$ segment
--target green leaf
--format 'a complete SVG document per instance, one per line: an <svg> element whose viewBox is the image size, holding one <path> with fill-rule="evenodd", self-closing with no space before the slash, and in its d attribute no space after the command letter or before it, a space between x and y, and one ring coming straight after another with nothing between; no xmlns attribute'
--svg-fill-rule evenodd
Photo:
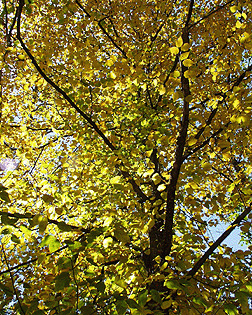
<svg viewBox="0 0 252 315"><path fill-rule="evenodd" d="M127 299L127 303L130 308L135 309L140 309L140 308L136 301L132 299Z"/></svg>
<svg viewBox="0 0 252 315"><path fill-rule="evenodd" d="M147 300L148 292L148 290L146 290L142 292L139 294L138 300L138 304L142 307L146 304Z"/></svg>
<svg viewBox="0 0 252 315"><path fill-rule="evenodd" d="M9 188L7 188L0 183L0 191L4 191L8 189Z"/></svg>
<svg viewBox="0 0 252 315"><path fill-rule="evenodd" d="M239 313L237 309L233 304L229 303L225 304L224 303L224 308L225 312L229 315L235 315Z"/></svg>
<svg viewBox="0 0 252 315"><path fill-rule="evenodd" d="M127 303L123 300L120 300L116 301L116 309L118 313L118 315L122 315L126 314L126 312L128 308L128 307Z"/></svg>
<svg viewBox="0 0 252 315"><path fill-rule="evenodd" d="M166 309L170 307L172 304L172 300L170 299L165 301L161 304L161 308L163 309Z"/></svg>
<svg viewBox="0 0 252 315"><path fill-rule="evenodd" d="M201 305L207 307L206 301L201 297L200 296L196 296L193 298L193 302L199 305Z"/></svg>
<svg viewBox="0 0 252 315"><path fill-rule="evenodd" d="M60 248L61 244L60 243L57 239L57 238L51 235L46 235L48 236L45 236L40 244L40 247L42 247L46 245L50 246L49 247L49 250L51 253L55 251Z"/></svg>
<svg viewBox="0 0 252 315"><path fill-rule="evenodd" d="M11 295L12 297L14 293L12 288L10 288L6 286L0 282L0 288L3 292L4 291L5 294L10 297Z"/></svg>
<svg viewBox="0 0 252 315"><path fill-rule="evenodd" d="M57 225L61 231L66 232L71 231L72 230L71 226L70 226L64 222L58 222Z"/></svg>
<svg viewBox="0 0 252 315"><path fill-rule="evenodd" d="M166 280L164 284L168 289L178 290L179 289L183 289L182 287L177 280Z"/></svg>
<svg viewBox="0 0 252 315"><path fill-rule="evenodd" d="M156 302L160 304L161 304L162 300L161 302L161 298L159 292L156 290L152 289L150 292L152 299Z"/></svg>
<svg viewBox="0 0 252 315"><path fill-rule="evenodd" d="M57 262L57 264L59 268L60 269L64 269L71 268L72 264L72 262L70 258L68 257L60 257Z"/></svg>
<svg viewBox="0 0 252 315"><path fill-rule="evenodd" d="M68 272L64 272L60 273L57 277L56 275L55 282L55 290L58 291L63 290L64 288L69 286L71 280L70 276Z"/></svg>
<svg viewBox="0 0 252 315"><path fill-rule="evenodd" d="M115 238L122 242L124 244L130 242L130 238L128 234L125 230L123 226L122 225L118 223L115 228L114 233Z"/></svg>
<svg viewBox="0 0 252 315"><path fill-rule="evenodd" d="M101 281L99 282L95 285L99 292L100 291L102 293L104 293L106 287L104 283L104 281Z"/></svg>
<svg viewBox="0 0 252 315"><path fill-rule="evenodd" d="M247 286L246 287L248 291L252 293L252 284L250 283L245 285Z"/></svg>
<svg viewBox="0 0 252 315"><path fill-rule="evenodd" d="M0 198L4 201L8 203L12 202L11 201L9 197L9 194L5 191L1 191L0 194Z"/></svg>
<svg viewBox="0 0 252 315"><path fill-rule="evenodd" d="M5 225L11 225L15 226L15 223L20 219L16 218L11 218L6 214L2 214L1 217L1 222Z"/></svg>
<svg viewBox="0 0 252 315"><path fill-rule="evenodd" d="M81 309L82 314L88 315L92 315L96 314L95 309L94 310L93 306L82 306Z"/></svg>
<svg viewBox="0 0 252 315"><path fill-rule="evenodd" d="M12 235L11 240L16 243L19 244L20 244L20 240L19 239L16 235Z"/></svg>
<svg viewBox="0 0 252 315"><path fill-rule="evenodd" d="M48 220L47 217L43 216L40 216L39 219L39 229L40 233L43 233L45 231L48 224Z"/></svg>
<svg viewBox="0 0 252 315"><path fill-rule="evenodd" d="M1 232L1 234L6 235L12 233L12 232L11 228L7 227L8 228L4 228Z"/></svg>

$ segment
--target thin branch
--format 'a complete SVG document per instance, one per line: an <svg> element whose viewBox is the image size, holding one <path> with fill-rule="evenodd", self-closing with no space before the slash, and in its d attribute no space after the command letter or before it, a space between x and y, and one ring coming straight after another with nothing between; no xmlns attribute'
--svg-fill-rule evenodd
<svg viewBox="0 0 252 315"><path fill-rule="evenodd" d="M237 79L233 85L231 89L232 92L234 88L234 87L238 86L242 81L245 77L247 72L252 71L252 65L251 65L246 69L245 70Z"/></svg>
<svg viewBox="0 0 252 315"><path fill-rule="evenodd" d="M35 169L36 165L44 150L44 148L43 146L35 161L33 166L29 172L31 175L34 169Z"/></svg>
<svg viewBox="0 0 252 315"><path fill-rule="evenodd" d="M204 131L206 127L210 125L213 119L217 112L218 107L217 109L217 107L214 109L213 110L209 116L208 120L206 122L205 126L204 126L201 128L200 129L194 138L197 139L199 139L202 134Z"/></svg>
<svg viewBox="0 0 252 315"><path fill-rule="evenodd" d="M36 258L30 259L30 260L14 266L12 267L8 267L8 269L1 271L0 270L0 275L7 273L9 273L14 270L16 270L24 266L30 265L38 260L37 256ZM51 256L69 247L67 246L69 245L65 245L55 251L51 253L48 253L47 252L46 257ZM78 241L86 235L87 234L83 233L75 240L73 241ZM89 231L90 233L90 230Z"/></svg>
<svg viewBox="0 0 252 315"><path fill-rule="evenodd" d="M205 253L196 263L193 268L189 271L187 275L191 277L195 275L197 272L205 262L213 253L215 250L231 233L251 211L251 204L250 206L245 208L245 209L233 222L221 236L215 241Z"/></svg>
<svg viewBox="0 0 252 315"><path fill-rule="evenodd" d="M215 9L214 9L211 11L206 15L199 20L189 26L189 30L190 29L198 24L212 15L220 10L224 8L229 4L230 4L235 1L237 0L231 0L226 3L220 6Z"/></svg>
<svg viewBox="0 0 252 315"><path fill-rule="evenodd" d="M17 299L19 306L20 309L22 313L23 314L25 315L25 312L23 308L18 294L15 286L15 282L11 271L9 267L9 265L5 251L4 246L2 243L2 249L4 257L4 259L8 269L8 273L9 272L12 284L13 290Z"/></svg>
<svg viewBox="0 0 252 315"><path fill-rule="evenodd" d="M173 65L169 73L165 79L163 84L164 86L165 87L168 80L169 80L170 74L176 70L177 65L179 61L179 54L177 54L174 61Z"/></svg>
<svg viewBox="0 0 252 315"><path fill-rule="evenodd" d="M179 61L179 54L176 55L176 56L172 67L165 79L163 83L163 86L166 87L166 84L169 79L169 78L171 74L171 73L175 71ZM159 97L155 106L156 109L158 103L161 102L161 101L163 97L163 95L159 95Z"/></svg>
<svg viewBox="0 0 252 315"><path fill-rule="evenodd" d="M64 225L64 227L67 227L73 230L77 230L82 232L87 233L91 230L87 229L84 229L84 228L69 224L68 224L63 221L59 221L51 219L48 218L48 223L58 225ZM34 215L30 213L23 214L17 213L11 213L3 211L0 211L0 215L9 216L7 217L18 219L31 219L36 215Z"/></svg>
<svg viewBox="0 0 252 315"><path fill-rule="evenodd" d="M5 16L5 20L4 25L5 23L5 31L7 42L7 44L9 44L9 40L8 27L8 18L7 5L6 0L4 0L4 6Z"/></svg>
<svg viewBox="0 0 252 315"><path fill-rule="evenodd" d="M11 41L12 32L14 28L17 18L18 14L18 8L15 13L15 16L14 16L9 32L8 37L7 41L8 39L8 41L9 46L11 44L10 39Z"/></svg>
<svg viewBox="0 0 252 315"><path fill-rule="evenodd" d="M133 189L137 194L141 201L142 202L146 202L144 201L148 200L148 197L144 194L140 188L136 183L134 179L132 178L128 172L123 170L119 169L120 173L122 174L124 178L126 178L128 182L132 185Z"/></svg>
<svg viewBox="0 0 252 315"><path fill-rule="evenodd" d="M183 161L201 149L207 145L210 141L210 140L222 132L231 122L229 122L225 124L224 127L219 128L218 130L205 140L198 146L196 147L191 151L186 153L183 157Z"/></svg>

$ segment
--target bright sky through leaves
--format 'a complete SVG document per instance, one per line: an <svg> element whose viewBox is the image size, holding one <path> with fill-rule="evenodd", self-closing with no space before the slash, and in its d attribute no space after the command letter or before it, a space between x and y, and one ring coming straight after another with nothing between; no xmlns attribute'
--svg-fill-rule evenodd
<svg viewBox="0 0 252 315"><path fill-rule="evenodd" d="M0 310L14 314L54 315L58 314L113 315L145 315L252 314L251 229L252 175L252 107L251 103L252 37L251 0L99 0L1 0L0 5L0 164L1 174L0 197ZM240 248L229 246L229 238L241 233L245 246ZM218 231L220 225L226 227L212 239L210 231Z"/></svg>

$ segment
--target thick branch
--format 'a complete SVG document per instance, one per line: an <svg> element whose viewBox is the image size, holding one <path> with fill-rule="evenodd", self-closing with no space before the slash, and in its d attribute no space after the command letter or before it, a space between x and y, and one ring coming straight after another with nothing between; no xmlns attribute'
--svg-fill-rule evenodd
<svg viewBox="0 0 252 315"><path fill-rule="evenodd" d="M205 253L197 262L192 269L188 272L188 276L194 276L196 273L209 257L211 256L214 251L226 238L241 222L251 211L251 205L245 209L227 229L210 247Z"/></svg>
<svg viewBox="0 0 252 315"><path fill-rule="evenodd" d="M172 236L174 211L175 195L177 182L179 177L180 169L184 160L183 158L183 154L186 141L189 121L189 105L188 96L190 95L190 91L189 80L184 75L188 68L182 64L182 69L181 80L182 90L184 95L183 104L183 115L182 119L180 132L177 141L175 156L175 160L172 169L170 177L170 181L167 190L167 204L165 216L165 221L163 237L163 243L162 258L164 259L170 253L172 244ZM189 43L189 38L188 25L190 21L194 4L194 0L191 0L189 8L185 27L184 27L182 35L183 43Z"/></svg>
<svg viewBox="0 0 252 315"><path fill-rule="evenodd" d="M63 90L54 82L48 77L38 64L34 57L29 50L23 41L21 37L20 26L21 19L21 15L24 4L24 0L20 0L19 2L19 6L17 24L17 38L19 41L22 47L37 70L47 83L49 83L56 91L60 93L61 96L82 116L97 133L103 140L106 145L113 151L117 150L116 149L116 148L98 127L95 122L80 109L71 99L64 90Z"/></svg>

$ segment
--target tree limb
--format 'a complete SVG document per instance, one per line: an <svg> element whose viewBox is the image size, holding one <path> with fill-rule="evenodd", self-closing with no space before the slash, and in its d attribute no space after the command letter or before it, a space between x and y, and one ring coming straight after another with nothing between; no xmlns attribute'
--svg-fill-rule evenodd
<svg viewBox="0 0 252 315"><path fill-rule="evenodd" d="M165 215L165 224L164 224L162 258L164 259L170 253L172 244L173 222L174 212L175 195L177 182L179 177L180 169L184 160L183 158L183 154L186 141L189 121L189 105L188 96L190 95L190 91L189 80L184 75L188 68L182 63L181 83L184 96L183 103L183 113L180 132L177 141L174 163L172 168L170 177L170 181L167 188L167 203ZM186 23L182 35L183 43L189 43L189 34L188 27L192 14L194 0L191 0L190 3Z"/></svg>
<svg viewBox="0 0 252 315"><path fill-rule="evenodd" d="M231 233L252 210L250 204L250 206L245 208L245 209L233 222L226 230L210 247L205 253L196 263L193 267L188 273L187 275L191 277L195 275L196 273L210 256L211 256L214 251Z"/></svg>

